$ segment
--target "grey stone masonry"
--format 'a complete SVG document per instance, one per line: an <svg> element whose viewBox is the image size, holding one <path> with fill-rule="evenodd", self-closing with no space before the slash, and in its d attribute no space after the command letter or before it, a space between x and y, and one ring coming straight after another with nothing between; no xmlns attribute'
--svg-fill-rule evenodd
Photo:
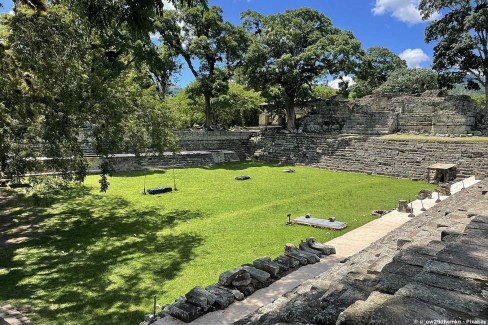
<svg viewBox="0 0 488 325"><path fill-rule="evenodd" d="M175 133L179 148L184 151L202 151L221 150L232 151L236 153L240 160L243 160L251 156L251 142L248 140L256 133L249 131L215 131L193 130L176 130Z"/></svg>
<svg viewBox="0 0 488 325"><path fill-rule="evenodd" d="M482 131L484 126L479 124L479 110L471 99L467 96L452 96L440 97L430 91L420 96L401 94L377 94L352 101L332 99L324 101L309 103L310 113L298 121L306 133L334 133L372 135L385 134L399 132L416 132L424 134L466 134L474 132L477 128Z"/></svg>
<svg viewBox="0 0 488 325"><path fill-rule="evenodd" d="M437 163L451 163L457 165L458 177L473 175L488 176L488 143L440 143L413 141L391 141L376 137L354 136L336 136L321 134L298 134L266 133L252 139L254 143L254 158L265 161L292 164L305 164L331 170L355 172L421 180L427 180L428 166Z"/></svg>
<svg viewBox="0 0 488 325"><path fill-rule="evenodd" d="M167 152L160 156L158 155L147 155L143 156L139 159L132 154L120 154L114 155L111 159L116 171L126 171L141 170L149 168L168 168L172 166L182 167L199 166L222 163L239 161L240 160L236 153L232 151L222 150L213 150L211 151L186 151L178 152L175 157L172 152ZM99 167L101 163L101 158L97 157L86 157L88 164L88 169L91 171L96 171Z"/></svg>

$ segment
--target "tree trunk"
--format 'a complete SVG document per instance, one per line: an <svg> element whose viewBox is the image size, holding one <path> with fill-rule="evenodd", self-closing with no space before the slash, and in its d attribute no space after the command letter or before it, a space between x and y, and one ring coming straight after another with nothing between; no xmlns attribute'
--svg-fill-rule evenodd
<svg viewBox="0 0 488 325"><path fill-rule="evenodd" d="M204 94L205 104L205 115L206 119L205 121L205 125L204 125L206 130L212 130L213 125L212 124L211 104L210 99L211 101L211 99L209 94Z"/></svg>
<svg viewBox="0 0 488 325"><path fill-rule="evenodd" d="M286 129L290 131L295 131L296 129L296 116L295 111L294 100L290 100L286 108Z"/></svg>

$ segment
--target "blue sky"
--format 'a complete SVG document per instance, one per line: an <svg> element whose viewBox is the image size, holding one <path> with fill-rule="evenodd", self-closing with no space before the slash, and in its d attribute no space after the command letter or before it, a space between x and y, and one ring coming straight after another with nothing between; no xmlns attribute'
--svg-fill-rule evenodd
<svg viewBox="0 0 488 325"><path fill-rule="evenodd" d="M364 49L374 46L384 46L404 58L411 67L430 67L431 63L433 44L424 44L424 32L427 22L421 21L417 8L419 0L289 0L209 0L209 4L222 7L225 19L235 24L240 24L240 13L248 9L267 14L279 13L289 9L304 7L312 8L322 12L331 19L334 25L342 29L350 30L362 44ZM193 80L191 73L186 68L177 79L177 85L184 86ZM9 1L2 1L5 7L0 10L8 12L13 4Z"/></svg>

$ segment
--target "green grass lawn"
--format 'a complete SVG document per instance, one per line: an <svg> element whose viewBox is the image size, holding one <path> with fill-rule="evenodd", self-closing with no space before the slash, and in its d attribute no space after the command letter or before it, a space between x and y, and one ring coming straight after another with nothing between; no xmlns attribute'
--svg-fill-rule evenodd
<svg viewBox="0 0 488 325"><path fill-rule="evenodd" d="M241 162L205 168L176 169L177 186L179 191L159 196L142 195L144 174L147 188L162 185L173 186L172 171L156 171L119 174L109 179L111 184L108 193L99 193L98 176L89 176L84 185L51 198L38 200L35 205L32 197L21 199L13 205L8 213L0 215L0 226L10 223L8 234L16 237L18 241L3 247L0 241L0 301L8 301L17 306L31 306L31 319L40 324L138 324L146 313L150 313L153 295L157 295L159 305L170 303L196 285L205 286L216 282L221 272L266 255L274 258L282 252L284 243L291 242L297 244L303 239L314 235L322 243L373 220L369 213L375 209L391 209L399 199L413 198L420 189L433 187L426 183L350 173L341 173L303 167L293 167L297 173L283 173L284 166L252 162ZM316 217L336 216L338 221L346 221L350 227L341 231L328 231L305 226L286 226L287 213L292 213L294 217L308 213ZM253 179L239 182L233 178L242 174L250 175Z"/></svg>

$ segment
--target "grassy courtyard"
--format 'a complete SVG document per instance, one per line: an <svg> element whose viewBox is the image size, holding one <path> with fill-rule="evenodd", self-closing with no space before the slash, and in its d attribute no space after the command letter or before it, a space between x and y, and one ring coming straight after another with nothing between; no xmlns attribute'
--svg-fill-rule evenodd
<svg viewBox="0 0 488 325"><path fill-rule="evenodd" d="M31 311L29 315L37 324L138 324L151 309L153 295L157 295L159 304L169 303L196 285L204 286L216 282L220 273L261 256L278 256L286 242L297 243L311 235L324 242L364 224L373 219L369 214L373 209L391 209L398 199L413 197L420 189L432 187L425 183L349 173L342 173L295 166L296 173L282 173L286 167L264 163L242 162L203 168L176 169L177 186L179 191L159 196L141 195L146 174L146 188L164 185L173 186L173 174L171 170L119 174L109 179L111 184L107 194L99 193L98 176L89 176L85 184L53 197L35 200L31 197L22 198L0 214L0 225L8 237L0 242L0 301L6 301ZM347 222L349 227L342 231L327 231L304 226L286 226L287 214L292 213L295 218L308 212L317 217L337 216L337 220ZM233 178L242 174L251 176L251 180L239 182Z"/></svg>

